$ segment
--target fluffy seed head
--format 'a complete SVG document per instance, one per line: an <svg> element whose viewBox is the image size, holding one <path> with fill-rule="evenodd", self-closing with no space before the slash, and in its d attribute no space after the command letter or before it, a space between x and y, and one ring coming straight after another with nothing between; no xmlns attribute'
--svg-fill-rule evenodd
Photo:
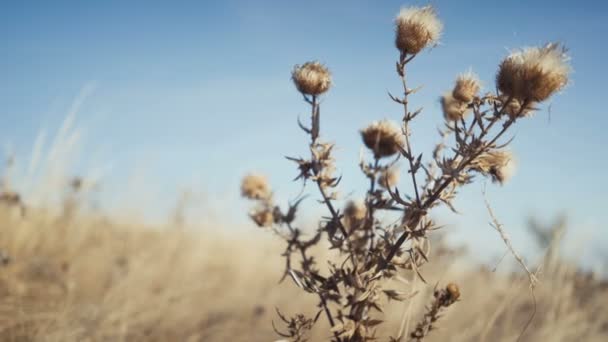
<svg viewBox="0 0 608 342"><path fill-rule="evenodd" d="M295 65L292 74L292 79L297 89L302 93L308 95L318 95L327 91L330 87L332 82L331 78L331 74L329 70L319 62L314 61L312 62L307 62L302 65Z"/></svg>
<svg viewBox="0 0 608 342"><path fill-rule="evenodd" d="M250 213L250 216L253 221L260 227L271 227L274 222L274 216L273 211L269 208L265 207L254 211Z"/></svg>
<svg viewBox="0 0 608 342"><path fill-rule="evenodd" d="M403 53L412 54L416 54L427 46L436 44L442 32L443 25L439 20L433 7L431 6L423 7L409 7L401 9L395 20L396 30L396 34L395 43L397 48Z"/></svg>
<svg viewBox="0 0 608 342"><path fill-rule="evenodd" d="M398 126L393 122L386 120L376 121L371 124L362 130L361 131L362 138L365 145L374 152L375 157L379 158L394 155L400 151L399 147L402 147L404 143L404 137Z"/></svg>
<svg viewBox="0 0 608 342"><path fill-rule="evenodd" d="M513 154L508 151L494 150L483 154L476 159L472 164L472 168L483 174L490 176L494 182L497 182L503 184L511 178L515 171L515 162Z"/></svg>
<svg viewBox="0 0 608 342"><path fill-rule="evenodd" d="M478 93L481 87L481 84L477 75L472 72L468 72L458 76L455 86L452 93L453 97L458 100L465 103L470 103Z"/></svg>
<svg viewBox="0 0 608 342"><path fill-rule="evenodd" d="M399 181L400 175L399 169L396 167L391 167L381 172L379 179L379 185L385 189L391 189L395 187Z"/></svg>
<svg viewBox="0 0 608 342"><path fill-rule="evenodd" d="M469 110L466 103L460 101L453 96L452 92L448 92L443 95L440 99L441 104L445 119L449 121L454 121L459 120L467 114Z"/></svg>
<svg viewBox="0 0 608 342"><path fill-rule="evenodd" d="M361 225L365 220L367 216L367 209L365 203L361 200L356 200L358 201L350 200L344 208L344 223L347 228L352 231Z"/></svg>
<svg viewBox="0 0 608 342"><path fill-rule="evenodd" d="M500 65L496 80L498 89L504 94L520 100L534 101L538 102L546 100L554 93L564 88L567 83L571 69L569 62L569 58L564 47L554 42L543 47L533 47L513 52L502 61Z"/></svg>
<svg viewBox="0 0 608 342"><path fill-rule="evenodd" d="M247 174L243 179L241 185L241 195L244 197L249 199L262 200L270 198L271 194L270 187L267 180L265 176L257 174Z"/></svg>

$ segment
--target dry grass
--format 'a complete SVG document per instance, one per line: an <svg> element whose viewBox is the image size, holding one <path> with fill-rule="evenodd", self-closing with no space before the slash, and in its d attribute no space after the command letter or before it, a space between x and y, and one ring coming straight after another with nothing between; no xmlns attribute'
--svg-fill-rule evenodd
<svg viewBox="0 0 608 342"><path fill-rule="evenodd" d="M290 282L276 285L282 271L282 261L274 256L281 250L276 238L258 232L254 236L221 234L203 229L197 232L172 229L168 227L148 227L132 222L113 222L94 214L57 217L44 210L30 210L25 218L7 206L2 208L0 219L2 252L11 258L0 272L0 341L271 341L277 339L270 322L277 319L273 308L278 305L285 313L303 312L312 316L316 297L312 294L303 294ZM455 304L458 309L446 314L439 330L428 336L431 341L453 340L513 340L518 336L532 309L526 276L462 269L447 258L436 256L434 263L425 269L429 284L451 280L458 282L461 288L461 301ZM523 338L530 341L604 340L608 333L608 316L604 305L608 299L608 287L562 264L545 270L537 290L538 314ZM431 300L432 286L413 280L419 293L409 301L390 308L383 317L387 323L381 337L397 334L403 311L411 305L411 330L423 308ZM327 328L320 319L313 331L312 341L328 340Z"/></svg>

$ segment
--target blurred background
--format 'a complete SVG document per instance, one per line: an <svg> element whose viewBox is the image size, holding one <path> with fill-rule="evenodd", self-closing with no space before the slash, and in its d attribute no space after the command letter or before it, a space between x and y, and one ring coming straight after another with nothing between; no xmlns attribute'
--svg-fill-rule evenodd
<svg viewBox="0 0 608 342"><path fill-rule="evenodd" d="M75 135L63 155L62 172L94 178L100 183L99 205L107 208L136 211L152 221L164 218L184 189L200 194L219 216L231 211L244 212L242 201L238 200L238 181L249 170L267 174L281 199L292 199L300 190L300 182L289 182L297 175L294 166L282 157L306 153L306 137L295 127L298 116L306 122L308 108L290 82L290 71L295 64L316 58L332 69L335 85L323 102L323 137L337 144L337 163L344 180L340 188L345 198L363 195L359 187L366 180L356 167L361 145L358 130L375 119L400 119L400 109L389 100L386 91L399 92L399 82L393 73L397 52L393 45L392 18L403 3L398 1L299 2L245 1L199 2L122 2L84 3L76 1L40 2L4 2L0 16L0 75L0 115L4 119L0 131L6 153L14 155L20 183L31 182L36 170L43 169L36 156L45 154L67 116ZM603 147L606 118L601 94L605 73L601 72L608 49L597 41L597 34L606 30L603 2L510 1L502 3L433 1L446 28L440 45L418 57L409 71L411 86L424 86L412 99L413 106L425 109L414 127L413 147L429 156L442 121L438 97L451 86L457 74L471 69L480 75L487 91L492 91L498 62L512 49L561 40L570 50L574 71L570 86L547 102L534 118L517 125L512 150L517 154L518 170L513 180L504 187L490 185L488 195L519 247L531 254L533 245L523 231L528 215L546 218L563 212L577 226L576 236L568 236L570 251L592 268L608 240L603 230L606 183L600 180L607 165ZM462 215L436 214L455 232L452 239L475 246L481 258L495 257L500 242L487 224L488 219L481 197L482 181L468 187L456 204ZM246 215L227 215L230 225L249 224Z"/></svg>

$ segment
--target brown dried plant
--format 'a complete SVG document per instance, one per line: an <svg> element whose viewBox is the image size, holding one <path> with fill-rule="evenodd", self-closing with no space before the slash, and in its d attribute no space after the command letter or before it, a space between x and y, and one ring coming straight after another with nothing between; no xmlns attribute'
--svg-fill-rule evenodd
<svg viewBox="0 0 608 342"><path fill-rule="evenodd" d="M308 127L298 121L299 126L309 137L310 157L287 158L297 164L299 172L297 179L314 183L330 215L321 218L314 234L308 236L293 224L301 197L284 210L274 202L270 186L263 176L249 175L242 181L242 195L258 203L249 215L257 225L270 229L286 241L284 278L289 276L301 290L318 296L318 311L309 318L300 313L290 319L279 313L280 319L287 324L286 330L276 329L281 336L298 341L305 340L305 334L323 314L332 328L327 337L337 342L377 340L377 327L383 323L381 314L388 300L403 301L408 299L407 292L390 287L402 272L410 272L424 281L421 267L429 261L430 251L429 233L439 228L428 214L433 209L443 204L455 211L454 200L460 187L473 182L476 175L484 176L502 184L509 179L513 170L513 156L505 148L510 141L500 141L518 120L531 116L538 104L567 85L570 68L564 47L554 44L513 52L500 63L496 78L496 92L480 93L481 84L477 76L470 71L457 77L454 88L441 97L445 123L431 160L425 162L411 145L411 124L423 109L410 110L410 96L419 89L408 86L406 75L410 64L421 51L436 44L443 28L432 6L403 8L395 20L396 46L400 53L395 68L403 87L401 96L388 96L404 110L400 126L387 120L373 122L361 131L362 141L372 154L372 160L361 159L359 167L369 181L365 198L360 201L350 201L342 211L335 204L340 178L335 173L332 143L320 140L320 96L328 91L332 83L330 71L317 61L295 66L291 76L295 85L311 108L311 123ZM454 303L459 297L458 285L450 283L445 289L435 291L434 301L420 323L409 335L412 340L421 341L432 329L440 311ZM329 269L321 271L309 248L320 244L325 239L331 248L339 251L339 257L326 260ZM395 165L400 158L405 159L412 190L409 196L396 187L398 172ZM377 217L382 210L400 214L397 224L387 224ZM447 143L448 136L453 136L453 143ZM403 340L401 335L391 340Z"/></svg>

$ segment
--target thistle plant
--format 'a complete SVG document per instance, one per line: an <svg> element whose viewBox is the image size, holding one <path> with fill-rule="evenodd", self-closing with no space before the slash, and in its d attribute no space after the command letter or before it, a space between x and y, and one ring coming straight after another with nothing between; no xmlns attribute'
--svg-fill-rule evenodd
<svg viewBox="0 0 608 342"><path fill-rule="evenodd" d="M396 123L388 120L374 121L360 131L363 144L370 152L370 158L360 158L359 167L368 180L365 198L346 202L345 208L339 208L337 190L340 180L335 171L333 153L334 144L321 140L321 98L329 91L333 79L328 68L316 61L294 66L292 80L310 108L310 125L298 121L299 127L308 135L310 155L306 157L288 157L298 168L297 180L314 184L320 195L320 201L327 209L329 215L321 218L314 234L306 234L293 223L302 198L298 198L285 209L275 203L267 180L258 174L244 177L241 195L257 203L249 215L257 225L271 230L285 241L285 271L282 279L291 278L298 287L318 298L318 310L307 318L300 313L290 319L280 313L281 320L289 325L285 329L275 328L281 336L298 341L306 340L303 332L311 327L324 316L332 329L326 334L335 342L377 340L382 322L383 307L389 302L409 300L408 292L393 287L405 272L424 280L422 267L431 258L429 234L439 228L430 216L431 210L443 205L455 211L454 201L460 188L473 182L479 175L501 184L509 180L514 168L514 157L506 148L510 141L505 135L514 124L531 116L542 102L567 85L570 68L565 50L559 43L513 51L500 63L496 76L496 92L481 93L482 86L477 75L469 71L457 77L453 88L440 97L444 122L432 156L427 160L411 146L412 123L422 112L422 108L412 110L409 99L420 89L407 84L407 73L412 62L423 50L436 46L444 27L431 6L403 8L395 19L395 45L399 53L396 64L396 73L402 84L401 95L388 95L402 110L401 123ZM458 285L452 283L435 293L433 304L409 337L413 340L420 341L432 330L440 312L461 298ZM323 240L339 255L319 263L309 250L312 246L322 245ZM379 218L381 212L389 212L400 217L395 223L387 223ZM411 183L411 191L403 191L396 187L400 175ZM399 160L406 164L405 172L400 172L397 167ZM323 272L318 264L329 265ZM401 335L391 340L404 340Z"/></svg>

